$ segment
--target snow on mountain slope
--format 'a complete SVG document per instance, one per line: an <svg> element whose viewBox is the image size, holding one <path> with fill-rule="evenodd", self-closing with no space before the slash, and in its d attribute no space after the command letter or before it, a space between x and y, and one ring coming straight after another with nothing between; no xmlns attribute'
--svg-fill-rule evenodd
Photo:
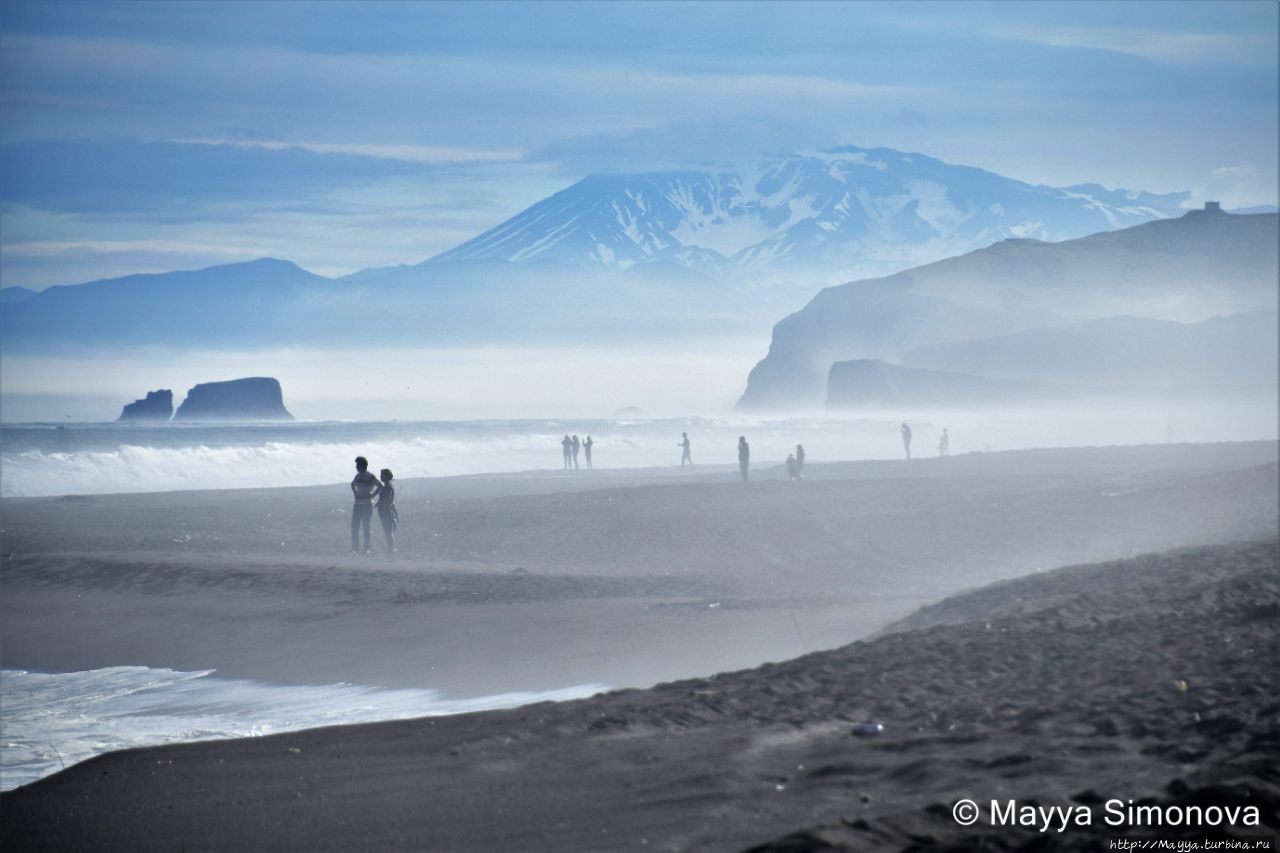
<svg viewBox="0 0 1280 853"><path fill-rule="evenodd" d="M923 155L850 147L773 158L734 172L683 172L589 177L540 202L489 231L428 261L497 260L512 262L550 260L586 269L627 269L640 264L663 262L709 272L815 271L826 277L890 270L973 250L1010 237L1058 241L1181 214L1187 192L1159 195L1085 185L1060 188L1029 184L976 168L951 165Z"/></svg>

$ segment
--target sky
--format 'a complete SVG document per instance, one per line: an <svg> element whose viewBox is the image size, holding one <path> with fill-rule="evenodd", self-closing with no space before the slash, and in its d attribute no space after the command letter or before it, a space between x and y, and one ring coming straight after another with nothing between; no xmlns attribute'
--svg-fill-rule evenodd
<svg viewBox="0 0 1280 853"><path fill-rule="evenodd" d="M1086 182L1159 192L1190 190L1192 205L1211 197L1233 208L1277 203L1278 8L1275 2L941 3L530 3L16 2L0 0L0 285L38 288L135 273L191 269L271 255L331 277L366 268L419 262L456 245L588 174L725 164L763 155L848 144L918 152L1026 181L1063 186Z"/></svg>

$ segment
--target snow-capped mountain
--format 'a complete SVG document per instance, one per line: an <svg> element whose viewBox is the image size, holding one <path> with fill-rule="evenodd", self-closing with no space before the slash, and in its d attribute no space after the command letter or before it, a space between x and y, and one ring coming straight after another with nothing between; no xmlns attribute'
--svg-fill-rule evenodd
<svg viewBox="0 0 1280 853"><path fill-rule="evenodd" d="M923 155L850 146L771 159L737 171L688 172L588 177L475 238L432 259L428 263L468 260L549 261L590 269L627 269L641 264L668 263L705 271L802 270L831 278L895 269L968 251L1011 237L1058 241L1177 215L1189 193L1152 194L1085 185L1061 188L1029 184L976 168L951 165Z"/></svg>

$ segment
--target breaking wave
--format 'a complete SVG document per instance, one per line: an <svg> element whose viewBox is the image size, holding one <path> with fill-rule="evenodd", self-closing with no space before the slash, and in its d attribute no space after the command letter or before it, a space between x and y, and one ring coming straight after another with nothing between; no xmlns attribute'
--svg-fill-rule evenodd
<svg viewBox="0 0 1280 853"><path fill-rule="evenodd" d="M29 783L71 765L109 751L200 740L259 736L316 727L443 715L514 707L540 701L562 701L588 697L608 688L593 684L536 692L516 692L469 699L450 699L435 690L378 688L358 685L297 686L215 677L212 670L187 672L138 666L127 666L68 673L45 673L0 669L4 698L0 727L0 789L7 790Z"/></svg>

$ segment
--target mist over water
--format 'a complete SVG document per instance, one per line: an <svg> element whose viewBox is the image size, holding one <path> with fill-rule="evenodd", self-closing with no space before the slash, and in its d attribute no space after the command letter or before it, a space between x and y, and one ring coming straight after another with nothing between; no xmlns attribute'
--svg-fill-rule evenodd
<svg viewBox="0 0 1280 853"><path fill-rule="evenodd" d="M1278 434L1276 398L1266 394L1213 400L1173 399L972 409L877 411L839 418L830 414L788 418L729 416L699 418L422 421L417 422L160 425L112 424L11 424L0 427L0 495L8 497L229 488L266 488L346 483L353 457L366 455L374 468L391 467L399 479L522 471L560 471L562 435L592 436L596 469L678 466L680 433L689 432L696 465L734 465L738 435L746 435L752 446L753 468L762 469L781 464L798 443L804 444L810 462L902 458L898 423L908 420L914 428L913 456L935 456L942 428L948 428L951 454L1045 447L1276 439Z"/></svg>
<svg viewBox="0 0 1280 853"><path fill-rule="evenodd" d="M494 346L422 349L326 348L237 351L121 347L71 348L67 353L45 356L6 352L0 363L0 419L7 423L45 421L110 421L118 417L123 406L153 389L172 389L176 408L196 383L269 375L280 381L287 410L304 420L402 421L580 417L597 417L639 406L650 419L730 410L752 365L763 355L769 325L765 322L754 337L739 339L660 339L641 343L621 341L614 345Z"/></svg>

